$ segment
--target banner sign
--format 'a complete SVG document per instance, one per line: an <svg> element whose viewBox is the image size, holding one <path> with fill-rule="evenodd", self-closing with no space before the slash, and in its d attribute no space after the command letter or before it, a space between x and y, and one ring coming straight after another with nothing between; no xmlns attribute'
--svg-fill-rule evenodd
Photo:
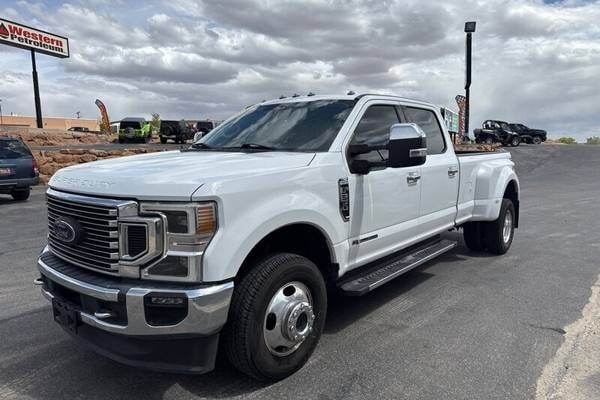
<svg viewBox="0 0 600 400"><path fill-rule="evenodd" d="M24 49L33 50L37 52L52 56L63 58L69 57L69 47L68 38L43 31L20 24L4 19L0 18L0 43Z"/></svg>
<svg viewBox="0 0 600 400"><path fill-rule="evenodd" d="M466 101L466 97L462 95L457 95L455 98L456 101L459 109L459 126L458 133L461 135L467 135L468 137L468 132L465 132L465 115Z"/></svg>

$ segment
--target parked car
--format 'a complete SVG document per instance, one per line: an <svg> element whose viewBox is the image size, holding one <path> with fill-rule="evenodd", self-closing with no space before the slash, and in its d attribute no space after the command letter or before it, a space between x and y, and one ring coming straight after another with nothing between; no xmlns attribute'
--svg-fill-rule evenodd
<svg viewBox="0 0 600 400"><path fill-rule="evenodd" d="M188 140L193 138L193 134L192 130L188 127L186 121L184 120L177 121L173 120L161 120L160 133L160 139L161 143L166 144L168 140L172 140L176 143L184 143Z"/></svg>
<svg viewBox="0 0 600 400"><path fill-rule="evenodd" d="M388 95L305 96L268 101L247 108L187 149L88 163L61 169L50 179L48 193L49 240L38 261L41 291L52 303L54 321L104 355L133 366L178 372L201 373L213 370L218 346L237 369L258 380L269 381L286 378L305 364L319 341L326 320L328 291L338 290L350 296L362 296L408 271L454 248L457 243L439 236L452 228L462 228L467 247L500 255L509 251L519 219L519 183L510 154L505 151L456 155L437 105Z"/></svg>
<svg viewBox="0 0 600 400"><path fill-rule="evenodd" d="M475 129L474 134L476 143L486 143L484 144L500 143L504 145L517 146L520 144L521 140L519 135L511 130L508 123L504 121L494 120L485 120L481 129Z"/></svg>
<svg viewBox="0 0 600 400"><path fill-rule="evenodd" d="M130 118L132 117L121 120L119 124L119 137L118 139L119 143L138 141L145 142L149 142L151 138L152 131L150 122L146 122L144 118Z"/></svg>
<svg viewBox="0 0 600 400"><path fill-rule="evenodd" d="M538 145L547 140L547 133L545 130L537 129L530 128L522 124L515 123L508 124L510 130L518 134L520 137L521 142L529 143Z"/></svg>
<svg viewBox="0 0 600 400"><path fill-rule="evenodd" d="M83 132L89 132L89 128L85 127L72 127L68 129L68 131Z"/></svg>
<svg viewBox="0 0 600 400"><path fill-rule="evenodd" d="M28 148L19 138L7 137L0 137L0 193L5 194L9 194L16 200L24 201L28 199L30 195L30 187L38 184L39 180L39 170L35 159Z"/></svg>

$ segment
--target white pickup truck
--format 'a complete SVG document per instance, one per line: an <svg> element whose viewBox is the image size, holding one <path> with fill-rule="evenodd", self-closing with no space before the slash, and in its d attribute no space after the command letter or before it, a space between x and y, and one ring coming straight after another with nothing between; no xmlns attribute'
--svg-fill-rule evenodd
<svg viewBox="0 0 600 400"><path fill-rule="evenodd" d="M337 290L352 296L360 296L455 247L456 243L439 235L461 227L468 248L502 255L509 249L519 217L519 183L508 152L456 155L438 108L432 104L386 95L355 95L295 97L263 102L243 110L187 149L128 157L63 168L51 178L47 192L49 243L39 256L40 285L44 296L52 301L54 319L67 331L105 355L123 363L167 371L202 373L213 369L218 346L236 368L258 380L280 380L304 366L319 341L326 320L328 291Z"/></svg>

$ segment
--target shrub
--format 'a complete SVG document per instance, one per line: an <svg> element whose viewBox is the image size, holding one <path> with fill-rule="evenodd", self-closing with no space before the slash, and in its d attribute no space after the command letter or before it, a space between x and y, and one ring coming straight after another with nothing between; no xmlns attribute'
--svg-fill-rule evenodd
<svg viewBox="0 0 600 400"><path fill-rule="evenodd" d="M568 144L575 144L577 143L575 139L576 138L570 137L562 137L558 139L559 143Z"/></svg>
<svg viewBox="0 0 600 400"><path fill-rule="evenodd" d="M587 144L596 145L600 145L600 137L598 136L594 136L587 138L586 143Z"/></svg>

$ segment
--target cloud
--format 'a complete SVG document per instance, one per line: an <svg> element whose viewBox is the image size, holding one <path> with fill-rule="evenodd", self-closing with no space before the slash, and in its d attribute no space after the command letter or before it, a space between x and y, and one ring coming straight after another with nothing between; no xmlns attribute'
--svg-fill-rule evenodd
<svg viewBox="0 0 600 400"><path fill-rule="evenodd" d="M477 31L474 35L474 61L472 95L472 128L487 118L507 119L547 129L552 136L573 135L580 139L600 132L600 119L596 105L600 103L600 5L598 1L569 0L547 4L540 0L472 0L439 2L358 0L301 1L279 0L172 0L167 3L81 0L59 4L19 1L2 11L7 17L69 37L72 57L64 60L41 56L38 61L44 114L70 115L79 110L89 117L98 116L93 100L98 97L105 101L113 119L157 112L168 118L224 118L247 105L284 94L301 93L343 93L348 90L393 93L454 107L454 96L463 92L464 68L464 20L478 20ZM4 110L33 115L28 54L3 47L0 68L0 90Z"/></svg>

